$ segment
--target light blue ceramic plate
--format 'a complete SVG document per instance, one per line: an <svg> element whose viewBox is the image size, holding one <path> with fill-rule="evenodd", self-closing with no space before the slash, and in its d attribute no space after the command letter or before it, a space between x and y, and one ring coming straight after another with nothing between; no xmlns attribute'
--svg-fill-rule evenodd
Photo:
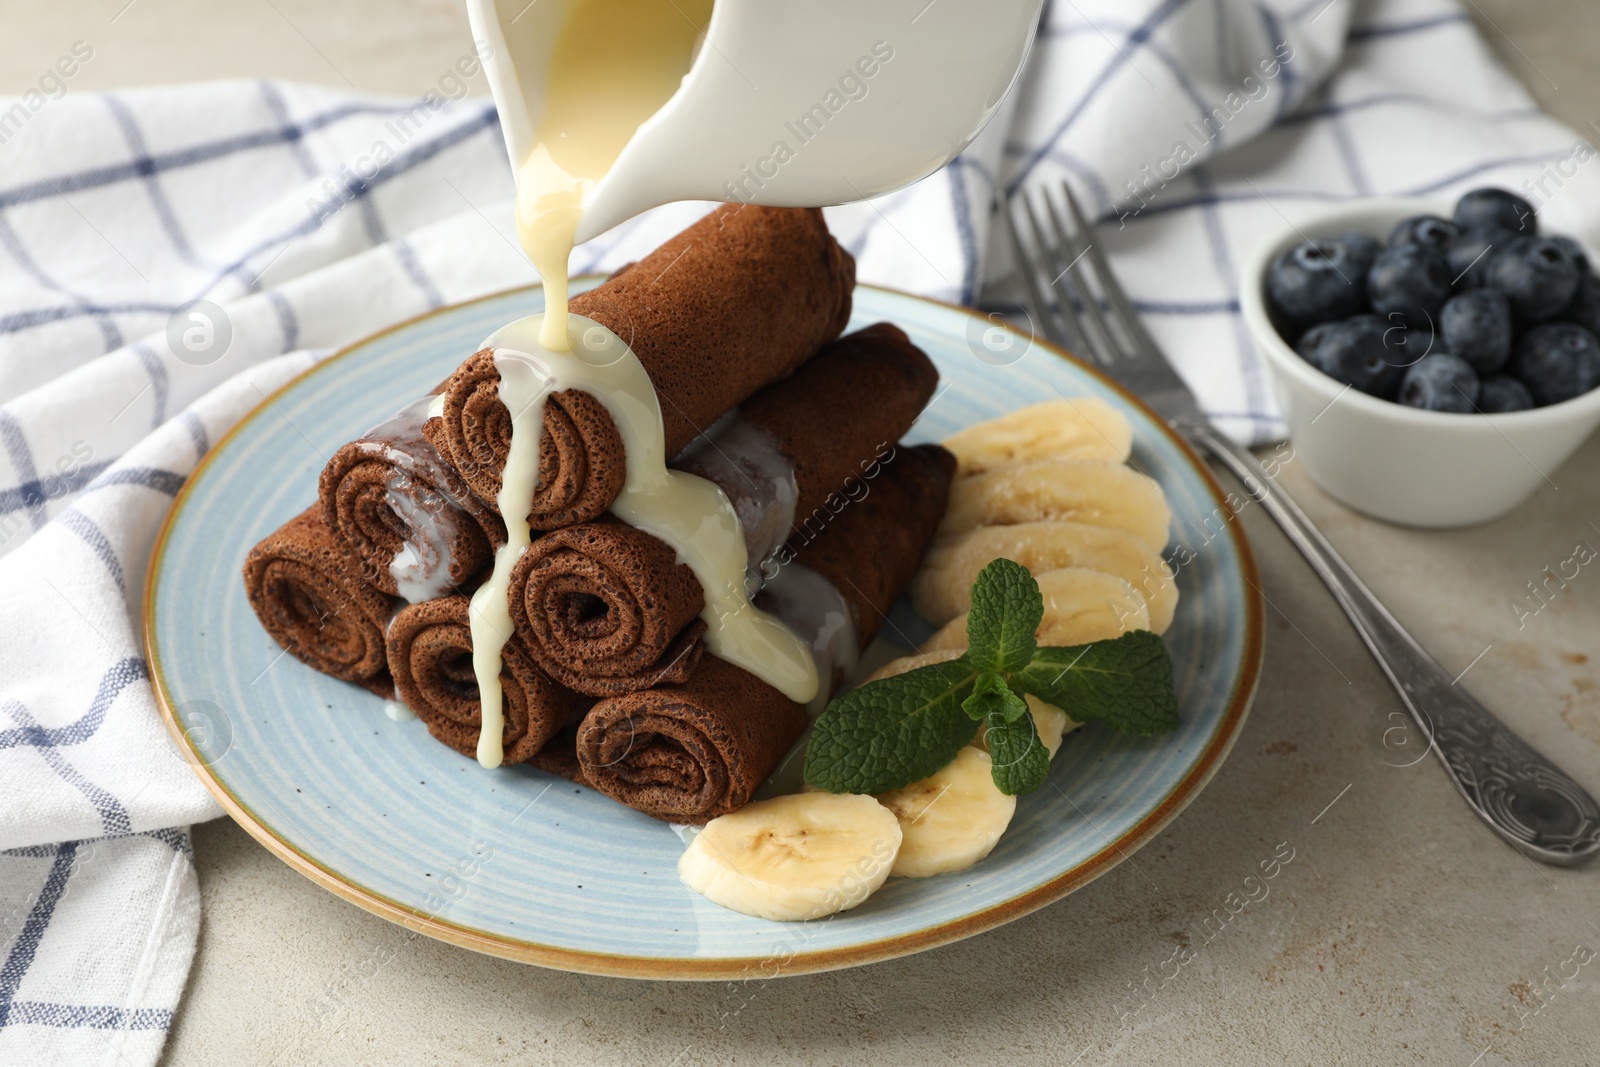
<svg viewBox="0 0 1600 1067"><path fill-rule="evenodd" d="M670 827L583 788L524 767L488 771L432 740L419 721L391 722L377 697L313 671L287 655L262 631L245 598L240 569L250 547L313 500L324 459L343 443L431 388L503 322L541 309L540 290L520 290L439 311L368 339L310 370L259 407L210 453L179 496L155 551L146 592L147 650L156 688L175 736L218 801L254 836L297 870L353 903L432 936L492 954L575 971L656 978L708 978L821 970L888 958L969 936L1038 908L1096 877L1146 843L1193 798L1218 767L1239 732L1257 681L1262 650L1262 612L1253 557L1210 472L1149 411L1095 372L1043 344L1010 335L970 312L890 291L861 287L851 327L894 321L933 357L943 376L940 394L910 435L923 441L1057 394L1101 397L1126 412L1135 427L1135 462L1162 484L1175 513L1176 537L1194 548L1193 559L1179 569L1180 607L1167 638L1175 665L1182 726L1167 736L1140 740L1092 726L1069 736L1045 787L1021 799L1012 825L989 858L967 872L922 880L893 880L858 909L804 925L778 924L722 910L680 884L674 868L684 845Z"/></svg>

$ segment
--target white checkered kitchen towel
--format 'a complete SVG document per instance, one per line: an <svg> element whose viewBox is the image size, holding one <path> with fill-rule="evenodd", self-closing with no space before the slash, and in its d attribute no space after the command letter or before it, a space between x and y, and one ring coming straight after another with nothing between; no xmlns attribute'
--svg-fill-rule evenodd
<svg viewBox="0 0 1600 1067"><path fill-rule="evenodd" d="M220 814L164 735L141 657L136 614L151 537L181 482L214 441L265 395L334 348L421 311L534 279L510 235L511 179L491 104L466 95L460 71L439 71L439 91L421 104L306 86L251 82L99 94L73 90L72 75L94 60L94 42L81 42L24 97L0 102L0 851L0 1064L145 1064L156 1060L180 996L198 930L198 895L186 826ZM1448 0L1075 0L1050 7L1014 105L958 163L913 189L830 215L866 280L972 303L984 288L993 191L1068 178L1105 219L1099 235L1151 324L1214 416L1242 439L1269 440L1280 425L1238 315L1234 266L1256 233L1306 204L1371 193L1451 193L1489 182L1525 188L1560 227L1589 234L1600 187L1576 134L1543 116L1493 59L1454 0ZM647 250L704 207L668 207L578 250L575 270L609 269ZM221 308L214 337L174 309L199 298Z"/></svg>

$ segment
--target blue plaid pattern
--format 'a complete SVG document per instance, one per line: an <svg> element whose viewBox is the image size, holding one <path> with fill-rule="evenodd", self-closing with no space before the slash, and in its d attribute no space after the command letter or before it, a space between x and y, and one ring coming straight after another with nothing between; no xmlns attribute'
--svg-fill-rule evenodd
<svg viewBox="0 0 1600 1067"><path fill-rule="evenodd" d="M511 178L492 105L483 99L404 101L301 85L244 81L116 93L66 93L0 144L0 581L9 592L0 612L0 779L9 785L0 824L0 1063L100 1062L109 1047L127 1064L154 1063L178 1002L199 924L187 825L220 813L173 750L156 713L133 614L155 528L194 464L246 410L329 351L413 314L534 279L511 234ZM995 195L1068 180L1102 219L1097 235L1147 320L1215 419L1241 439L1266 442L1282 431L1269 383L1239 317L1237 266L1253 240L1299 210L1352 196L1452 194L1479 183L1519 186L1570 155L1578 136L1545 116L1493 58L1453 0L1081 0L1047 7L1027 72L986 132L951 166L909 190L828 213L864 280L1014 312L1017 296L993 226ZM642 255L705 208L682 204L654 211L577 251L574 271L607 270ZM1540 205L1560 228L1583 231L1578 207L1600 191L1595 175L1579 170ZM230 342L199 354L174 348L196 299L219 308ZM1189 157L1168 170L1181 140Z"/></svg>
<svg viewBox="0 0 1600 1067"><path fill-rule="evenodd" d="M0 607L0 777L8 787L0 825L0 1063L155 1062L178 1001L198 930L198 896L186 826L220 813L164 736L132 618L154 529L195 463L242 413L327 351L402 317L532 278L487 215L500 213L511 186L492 104L470 98L417 112L417 104L299 86L240 82L196 89L65 95L0 147L0 578L11 593ZM233 341L215 357L177 359L165 328L174 310L197 298L213 302L229 322ZM375 171L360 161L381 140L394 151ZM364 303L353 298L365 287L382 294Z"/></svg>
<svg viewBox="0 0 1600 1067"><path fill-rule="evenodd" d="M7 944L0 962L0 1061L19 1064L96 1063L121 1055L133 1063L154 1062L169 1026L193 944L163 936L163 928L194 923L198 903L192 880L192 859L187 832L166 829L0 851L5 879L0 904ZM159 964L141 994L155 993L164 1005L93 1002L98 991L126 998L127 990L94 988L94 978L108 969L136 968L142 962ZM87 917L106 915L109 909L131 909L140 921L121 924L125 938L113 943L83 936ZM173 874L189 872L187 884Z"/></svg>

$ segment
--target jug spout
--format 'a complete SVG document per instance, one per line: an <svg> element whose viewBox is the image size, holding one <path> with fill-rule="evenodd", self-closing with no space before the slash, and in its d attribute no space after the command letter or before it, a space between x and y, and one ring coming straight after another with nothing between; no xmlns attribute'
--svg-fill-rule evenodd
<svg viewBox="0 0 1600 1067"><path fill-rule="evenodd" d="M967 146L989 120L1018 76L1031 44L1043 0L933 0L925 5L891 0L715 0L702 40L675 93L634 131L611 166L586 194L575 237L580 243L649 208L680 200L715 200L779 206L826 206L870 198L911 184L940 168ZM467 0L474 32L494 50L486 66L514 168L520 166L534 142L555 40L575 4L640 4L641 0Z"/></svg>
<svg viewBox="0 0 1600 1067"><path fill-rule="evenodd" d="M485 74L490 88L514 173L532 149L551 53L572 0L538 0L532 3L491 0L466 0L470 28L480 47Z"/></svg>

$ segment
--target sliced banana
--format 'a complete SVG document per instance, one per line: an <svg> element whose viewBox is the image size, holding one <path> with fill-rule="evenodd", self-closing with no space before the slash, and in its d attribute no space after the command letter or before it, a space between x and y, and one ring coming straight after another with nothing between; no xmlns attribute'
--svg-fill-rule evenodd
<svg viewBox="0 0 1600 1067"><path fill-rule="evenodd" d="M1083 568L1064 568L1035 575L1044 601L1044 615L1035 636L1039 645L1065 647L1112 639L1132 630L1151 629L1148 607L1133 587L1115 575ZM947 623L921 646L919 652L928 653L967 648L967 615L963 614Z"/></svg>
<svg viewBox="0 0 1600 1067"><path fill-rule="evenodd" d="M1004 557L1020 564L1036 575L1064 568L1085 568L1111 574L1130 584L1148 606L1150 629L1162 634L1170 624L1177 604L1177 589L1171 569L1160 555L1130 533L1076 522L1047 520L1002 526L979 527L935 543L929 550L911 588L912 603L919 616L939 626L970 610L970 588L980 570L994 559Z"/></svg>
<svg viewBox="0 0 1600 1067"><path fill-rule="evenodd" d="M1060 748L1065 734L1079 728L1082 724L1075 722L1062 710L1042 701L1030 694L1024 694L1024 699L1033 718L1037 732L1052 760ZM981 725L971 745L988 751L985 725Z"/></svg>
<svg viewBox="0 0 1600 1067"><path fill-rule="evenodd" d="M1015 814L1016 798L1002 793L992 780L992 759L986 750L969 745L962 748L949 765L928 778L877 798L898 819L903 836L891 873L898 876L923 877L967 869L988 855Z"/></svg>
<svg viewBox="0 0 1600 1067"><path fill-rule="evenodd" d="M954 647L944 648L937 650L927 650L898 658L885 664L872 674L866 681L874 681L896 676L917 668L937 663L947 662L957 658L966 650L965 634L963 629L960 648Z"/></svg>
<svg viewBox="0 0 1600 1067"><path fill-rule="evenodd" d="M956 480L951 487L946 514L939 531L943 537L981 526L1019 523L1051 519L1073 521L1128 531L1157 552L1166 546L1172 514L1159 485L1154 480L1118 462L1050 457L1015 464Z"/></svg>
<svg viewBox="0 0 1600 1067"><path fill-rule="evenodd" d="M1039 644L1058 647L1077 645L1114 638L1131 631L1152 629L1149 606L1137 590L1125 580L1109 573L1081 568L1063 568L1042 573L1038 578L1044 602L1044 616L1035 637Z"/></svg>
<svg viewBox="0 0 1600 1067"><path fill-rule="evenodd" d="M903 842L898 817L871 796L807 792L753 802L737 811L709 821L678 861L681 881L717 904L740 913L776 921L805 921L858 906L887 879Z"/></svg>
<svg viewBox="0 0 1600 1067"><path fill-rule="evenodd" d="M960 431L942 442L957 457L959 476L997 469L1006 465L1051 456L1124 462L1131 452L1132 431L1125 416L1103 400L1089 398L1063 398L1030 405Z"/></svg>

